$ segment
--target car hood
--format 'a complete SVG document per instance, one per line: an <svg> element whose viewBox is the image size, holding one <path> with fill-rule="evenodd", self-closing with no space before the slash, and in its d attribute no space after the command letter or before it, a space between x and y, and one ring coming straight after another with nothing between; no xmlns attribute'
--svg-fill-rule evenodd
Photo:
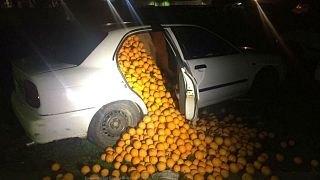
<svg viewBox="0 0 320 180"><path fill-rule="evenodd" d="M43 73L55 71L68 68L74 67L77 66L73 64L69 64L51 60L50 61L46 60L40 59L22 58L24 59L19 59L12 62L13 66L14 66L22 71L26 74L30 76L33 75Z"/></svg>

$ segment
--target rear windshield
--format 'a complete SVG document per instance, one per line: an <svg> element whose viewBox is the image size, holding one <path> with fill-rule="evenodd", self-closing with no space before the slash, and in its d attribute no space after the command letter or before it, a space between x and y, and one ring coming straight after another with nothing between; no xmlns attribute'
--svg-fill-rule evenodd
<svg viewBox="0 0 320 180"><path fill-rule="evenodd" d="M80 24L68 22L56 22L52 24L51 23L43 24L30 24L27 26L22 27L18 33L22 37L25 50L28 57L36 58L40 58L47 61L56 61L65 63L70 64L78 65L82 63L85 59L104 38L106 37L107 33L102 30L96 29L89 29L84 27Z"/></svg>
<svg viewBox="0 0 320 180"><path fill-rule="evenodd" d="M78 65L82 63L85 59L92 51L107 35L107 31L105 31L105 25L111 23L132 22L132 13L128 9L128 1L122 0L116 1L94 0L70 0L66 1L60 1L58 8L15 8L8 10L7 14L0 10L0 29L2 25L1 19L5 20L5 25L10 33L13 34L13 38L9 38L14 51L24 55L41 58L43 60L50 61L50 60ZM9 21L10 26L7 25Z"/></svg>

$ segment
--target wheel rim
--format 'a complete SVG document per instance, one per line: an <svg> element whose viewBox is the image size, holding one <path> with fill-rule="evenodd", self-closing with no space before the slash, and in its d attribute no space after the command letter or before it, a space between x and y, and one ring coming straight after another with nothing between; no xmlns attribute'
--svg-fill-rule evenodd
<svg viewBox="0 0 320 180"><path fill-rule="evenodd" d="M128 125L129 119L128 115L124 112L120 110L114 110L116 111L112 111L105 115L101 125L101 132L106 135L112 137L116 137L121 135L125 130Z"/></svg>

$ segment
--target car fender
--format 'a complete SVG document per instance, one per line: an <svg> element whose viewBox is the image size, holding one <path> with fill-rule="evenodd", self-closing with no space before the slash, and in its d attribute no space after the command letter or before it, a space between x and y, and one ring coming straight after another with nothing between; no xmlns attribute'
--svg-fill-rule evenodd
<svg viewBox="0 0 320 180"><path fill-rule="evenodd" d="M257 74L263 70L265 68L270 67L274 68L277 72L279 76L279 80L282 81L284 80L285 72L284 64L282 59L280 56L269 54L250 54L246 55L251 57L248 58L249 72L249 86L250 88Z"/></svg>

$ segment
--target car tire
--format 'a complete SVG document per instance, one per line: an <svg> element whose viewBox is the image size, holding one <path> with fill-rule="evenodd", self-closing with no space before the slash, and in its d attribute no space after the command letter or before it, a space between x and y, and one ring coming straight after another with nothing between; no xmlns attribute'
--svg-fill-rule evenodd
<svg viewBox="0 0 320 180"><path fill-rule="evenodd" d="M279 79L278 74L276 70L272 68L266 68L262 70L261 70L256 76L254 80L250 91L250 95L253 100L259 102L269 102L273 101L276 97L277 93L279 89Z"/></svg>
<svg viewBox="0 0 320 180"><path fill-rule="evenodd" d="M87 137L89 141L103 148L109 146L113 146L120 138L122 133L126 131L128 127L135 127L142 117L142 114L138 106L133 103L129 101L120 101L118 102L112 103L104 106L95 114L89 126L88 133Z"/></svg>

